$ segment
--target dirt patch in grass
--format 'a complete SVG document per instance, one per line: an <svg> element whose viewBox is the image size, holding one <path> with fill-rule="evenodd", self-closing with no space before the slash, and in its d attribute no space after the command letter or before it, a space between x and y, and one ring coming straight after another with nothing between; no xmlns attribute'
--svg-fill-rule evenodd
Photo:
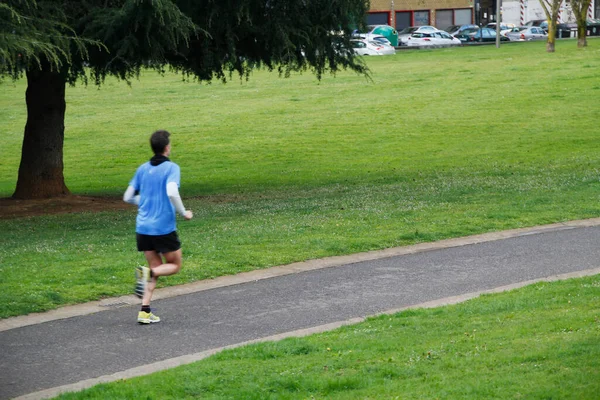
<svg viewBox="0 0 600 400"><path fill-rule="evenodd" d="M47 199L19 200L8 198L0 198L0 219L4 219L21 218L33 216L72 213L112 211L119 210L131 209L133 206L123 202L122 198L112 197L92 197L71 195Z"/></svg>

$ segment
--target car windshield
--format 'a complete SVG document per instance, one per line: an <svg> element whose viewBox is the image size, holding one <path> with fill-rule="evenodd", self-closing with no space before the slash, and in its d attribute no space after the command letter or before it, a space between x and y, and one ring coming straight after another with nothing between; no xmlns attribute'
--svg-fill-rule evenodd
<svg viewBox="0 0 600 400"><path fill-rule="evenodd" d="M456 25L455 26L451 26L445 29L447 30L444 31L449 32L453 32L457 30L459 30L460 26Z"/></svg>
<svg viewBox="0 0 600 400"><path fill-rule="evenodd" d="M382 38L375 38L372 40L382 45L389 46L391 46L391 44L388 39Z"/></svg>
<svg viewBox="0 0 600 400"><path fill-rule="evenodd" d="M389 42L389 41L386 37L382 36L372 36L371 39L372 40L385 42Z"/></svg>

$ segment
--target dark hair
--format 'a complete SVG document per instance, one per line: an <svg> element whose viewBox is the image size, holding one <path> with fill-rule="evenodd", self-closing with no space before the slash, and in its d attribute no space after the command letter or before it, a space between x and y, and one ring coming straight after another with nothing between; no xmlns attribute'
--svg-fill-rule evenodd
<svg viewBox="0 0 600 400"><path fill-rule="evenodd" d="M156 156L157 155L164 153L166 147L170 142L169 138L170 134L167 130L158 130L151 135L150 142L151 147Z"/></svg>

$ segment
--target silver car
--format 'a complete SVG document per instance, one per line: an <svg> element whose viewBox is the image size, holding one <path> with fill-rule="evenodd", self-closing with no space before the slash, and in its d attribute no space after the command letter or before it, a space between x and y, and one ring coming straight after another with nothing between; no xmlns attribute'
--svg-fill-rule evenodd
<svg viewBox="0 0 600 400"><path fill-rule="evenodd" d="M543 40L547 40L548 35L545 30L539 27L525 26L517 27L506 33L505 36L509 38L510 41L522 41Z"/></svg>
<svg viewBox="0 0 600 400"><path fill-rule="evenodd" d="M439 31L438 29L433 26L427 25L421 26L413 26L405 28L398 32L398 46L408 46L408 39L412 34L417 33L429 33Z"/></svg>
<svg viewBox="0 0 600 400"><path fill-rule="evenodd" d="M461 45L462 43L461 41L448 33L444 31L437 31L439 32L421 33L415 33L408 37L407 42L407 46L422 47L430 46L435 47L446 47L450 46Z"/></svg>
<svg viewBox="0 0 600 400"><path fill-rule="evenodd" d="M505 35L516 27L516 25L511 23L501 23L500 26L500 34ZM491 29L496 30L497 23L490 23L486 25L486 27Z"/></svg>
<svg viewBox="0 0 600 400"><path fill-rule="evenodd" d="M393 46L384 44L383 43L365 39L352 39L350 42L352 46L354 52L358 55L366 56L375 55L391 55L396 54L395 48Z"/></svg>

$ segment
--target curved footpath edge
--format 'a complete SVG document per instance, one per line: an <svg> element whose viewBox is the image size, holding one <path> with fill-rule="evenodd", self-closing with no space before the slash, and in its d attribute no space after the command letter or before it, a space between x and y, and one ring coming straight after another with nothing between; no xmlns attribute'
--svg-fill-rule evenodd
<svg viewBox="0 0 600 400"><path fill-rule="evenodd" d="M527 254L527 260L549 253L551 258L557 256L556 247L560 248L565 240L570 241L571 253L577 256L575 264L584 269L573 269L569 257L556 260L560 268L543 268L539 273L519 275L521 279L498 279L495 284L463 286L460 290L431 292L432 296L420 297L420 302L398 302L394 309L392 303L380 308L371 308L372 312L350 313L332 318L317 319L309 324L291 324L287 329L271 330L240 336L233 340L217 341L210 345L190 347L188 352L173 352L170 358L155 362L156 359L142 359L135 363L122 364L124 368L103 368L92 374L76 374L69 380L60 379L30 388L37 391L26 394L21 390L17 399L43 399L56 396L62 393L82 390L103 383L145 375L201 360L221 351L254 343L280 340L291 337L301 337L335 329L342 326L360 323L373 316L393 314L407 309L436 307L458 303L475 298L483 294L503 292L539 282L547 282L600 274L597 246L599 235L600 218L482 234L416 245L302 262L174 287L161 289L155 293L161 299L180 297L166 302L175 302L206 295L202 291L219 288L236 292L240 288L259 285L268 285L274 282L303 279L308 276L321 277L339 271L334 269L316 274L298 274L338 266L342 271L363 265L363 262L386 263L395 258L405 259L437 257L441 254L467 254L470 260L482 248L494 248L501 251L494 254L515 254L520 261L522 254ZM79 316L83 321L86 315L108 310L114 310L98 317L124 313L119 307L129 307L139 304L139 300L133 296L122 296L101 301L66 307L45 313L0 320L0 332L41 323ZM268 307L269 306L258 302L255 307ZM442 253L429 252L442 249L448 250ZM272 281L259 281L278 277L283 277ZM250 284L231 289L228 286ZM477 244L481 246L459 247ZM504 265L503 257L500 264Z"/></svg>
<svg viewBox="0 0 600 400"><path fill-rule="evenodd" d="M150 364L140 366L116 373L44 390L28 394L16 398L13 400L35 400L52 398L64 393L84 390L99 384L129 379L157 372L202 360L222 351L256 343L281 340L292 337L301 337L332 330L347 325L356 324L364 321L368 318L380 315L389 315L409 309L426 308L431 308L460 303L477 297L483 294L496 293L515 289L539 282L549 282L600 274L600 268L563 274L502 286L489 290L474 292L395 309L388 310L366 317L353 318L343 321L339 321L314 327L279 334L248 341L173 358Z"/></svg>
<svg viewBox="0 0 600 400"><path fill-rule="evenodd" d="M600 226L600 218L593 218L511 230L487 233L469 236L388 249L311 260L242 273L235 275L216 278L173 287L162 288L155 290L153 298L154 301L221 287L229 286L281 276L366 261L447 248L456 247L554 231L596 226ZM109 310L114 308L134 305L139 303L139 299L132 295L126 295L72 306L68 306L42 313L37 313L0 320L0 332L21 327L62 319L86 315Z"/></svg>

